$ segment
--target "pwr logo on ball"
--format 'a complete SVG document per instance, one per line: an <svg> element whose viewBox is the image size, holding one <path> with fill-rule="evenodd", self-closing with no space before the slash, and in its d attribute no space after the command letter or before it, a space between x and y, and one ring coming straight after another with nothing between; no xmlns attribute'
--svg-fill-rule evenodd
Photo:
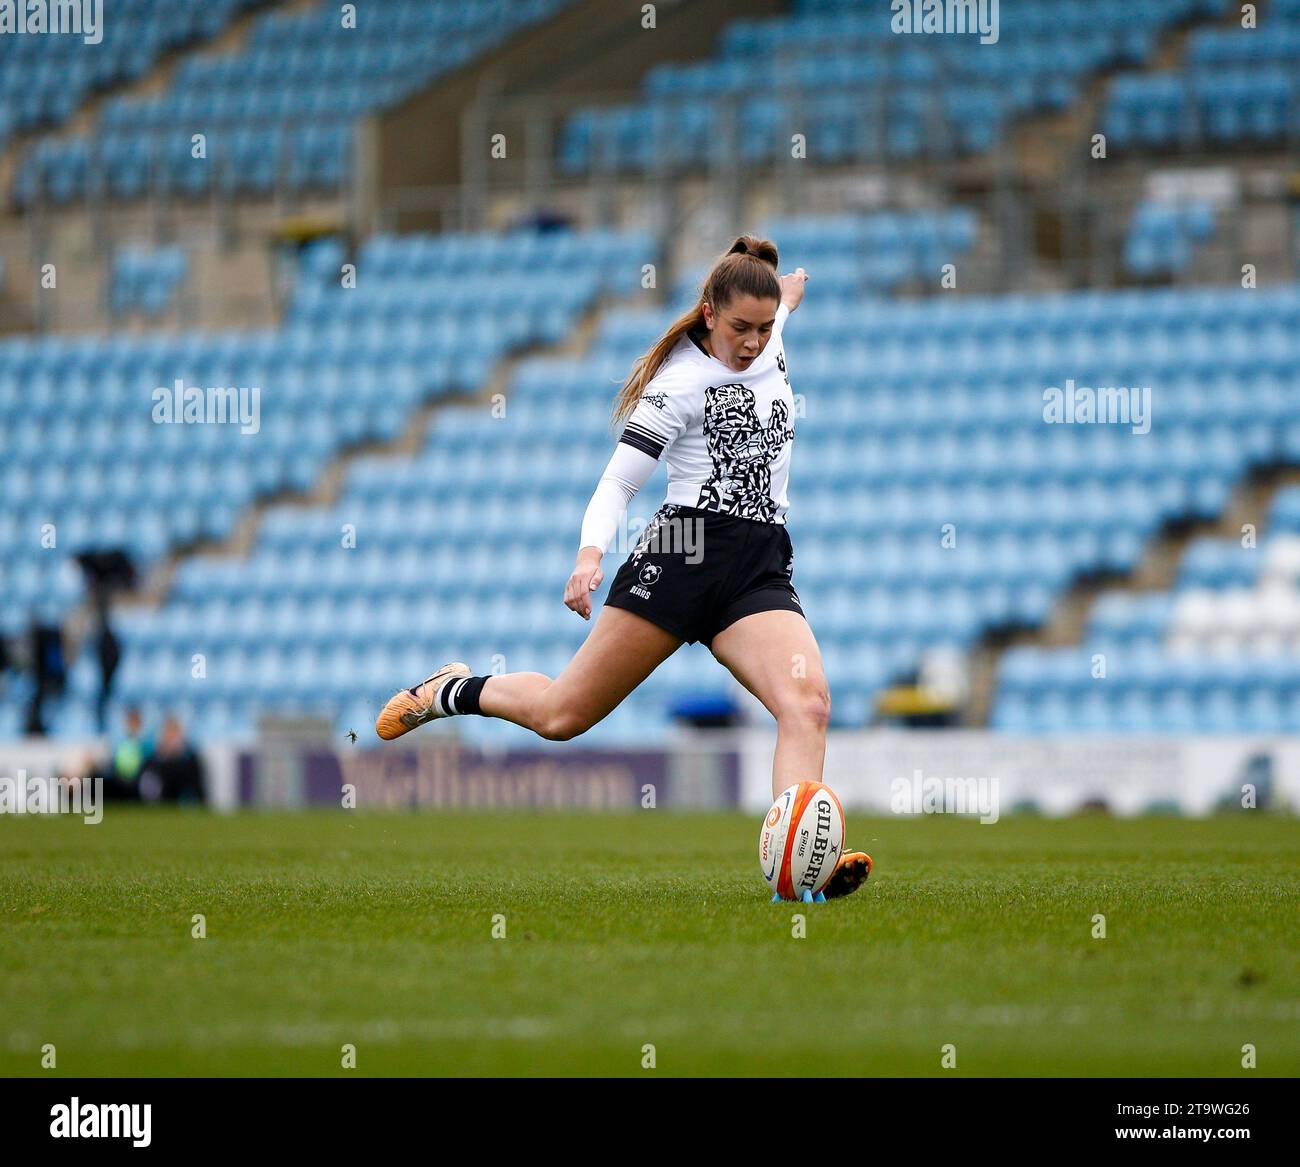
<svg viewBox="0 0 1300 1167"><path fill-rule="evenodd" d="M805 889L817 895L829 880L841 853L844 831L844 816L838 798L830 788L819 782L802 782L783 791L769 810L760 833L759 857L764 876L772 889L785 899L798 899Z"/></svg>

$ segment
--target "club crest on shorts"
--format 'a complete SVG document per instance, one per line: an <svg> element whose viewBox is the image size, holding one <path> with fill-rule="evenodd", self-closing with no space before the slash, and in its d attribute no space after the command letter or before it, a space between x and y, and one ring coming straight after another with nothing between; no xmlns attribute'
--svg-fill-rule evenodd
<svg viewBox="0 0 1300 1167"><path fill-rule="evenodd" d="M641 567L638 579L639 583L630 588L631 593L645 599L649 599L651 594L648 589L649 585L653 585L660 577L662 573L662 566L647 563Z"/></svg>

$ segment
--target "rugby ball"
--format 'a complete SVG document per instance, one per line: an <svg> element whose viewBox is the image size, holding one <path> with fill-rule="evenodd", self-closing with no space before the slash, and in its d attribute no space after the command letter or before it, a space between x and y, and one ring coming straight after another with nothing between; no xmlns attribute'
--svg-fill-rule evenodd
<svg viewBox="0 0 1300 1167"><path fill-rule="evenodd" d="M819 782L803 781L782 791L766 815L759 837L759 858L762 871L772 890L788 901L801 899L806 889L815 896L827 883L841 855L844 832L844 815L838 798L829 787Z"/></svg>

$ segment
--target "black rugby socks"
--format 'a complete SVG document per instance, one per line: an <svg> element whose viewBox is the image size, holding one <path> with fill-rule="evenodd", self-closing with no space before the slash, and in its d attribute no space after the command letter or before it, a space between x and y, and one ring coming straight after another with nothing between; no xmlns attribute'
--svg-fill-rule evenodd
<svg viewBox="0 0 1300 1167"><path fill-rule="evenodd" d="M466 678L459 678L445 684L440 691L437 699L444 714L482 714L480 706L480 696L483 686L488 678L484 676L473 676Z"/></svg>

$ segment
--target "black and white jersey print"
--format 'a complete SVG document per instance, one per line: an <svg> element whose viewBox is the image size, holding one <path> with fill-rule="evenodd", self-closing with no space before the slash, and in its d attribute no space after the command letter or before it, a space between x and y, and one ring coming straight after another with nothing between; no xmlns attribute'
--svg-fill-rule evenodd
<svg viewBox="0 0 1300 1167"><path fill-rule="evenodd" d="M756 409L754 392L743 384L736 383L706 387L704 404L703 432L712 466L712 473L700 491L697 507L740 517L770 522L776 521L777 502L772 496L772 463L793 438L793 428L788 425L789 411L782 399L773 400L766 424L760 420Z"/></svg>
<svg viewBox="0 0 1300 1167"><path fill-rule="evenodd" d="M683 337L642 394L619 440L657 459L666 456L668 467L667 503L688 506L759 521L785 523L788 509L787 486L794 433L794 406L781 333L789 309L780 306L766 347L750 368L738 373L700 350L689 337Z"/></svg>

